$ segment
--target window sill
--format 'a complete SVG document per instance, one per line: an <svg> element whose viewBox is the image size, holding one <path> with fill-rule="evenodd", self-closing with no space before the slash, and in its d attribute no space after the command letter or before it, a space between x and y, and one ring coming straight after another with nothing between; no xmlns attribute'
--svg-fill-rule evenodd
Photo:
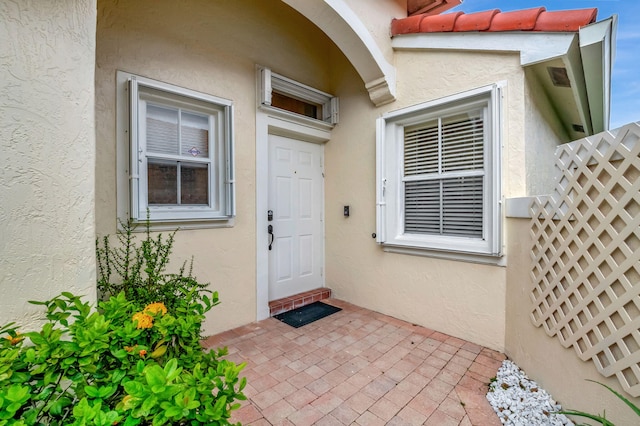
<svg viewBox="0 0 640 426"><path fill-rule="evenodd" d="M480 254L448 251L441 251L429 249L392 245L386 244L382 244L382 247L385 252L400 254L420 256L441 259L465 262L466 263L472 263L506 267L506 257L503 255L496 256Z"/></svg>
<svg viewBox="0 0 640 426"><path fill-rule="evenodd" d="M163 231L186 230L200 229L219 228L231 228L235 226L235 218L227 219L226 217L221 219L195 220L176 220L172 221L168 220L158 221L150 221L149 230L153 232ZM134 221L135 229L132 231L137 233L146 231L146 220ZM121 229L120 223L117 228Z"/></svg>

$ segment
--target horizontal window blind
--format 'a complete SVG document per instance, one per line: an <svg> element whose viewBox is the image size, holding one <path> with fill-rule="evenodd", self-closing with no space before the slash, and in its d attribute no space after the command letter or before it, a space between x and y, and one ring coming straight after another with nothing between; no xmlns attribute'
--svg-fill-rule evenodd
<svg viewBox="0 0 640 426"><path fill-rule="evenodd" d="M146 142L147 151L160 154L178 155L178 110L161 107L155 105L147 104L146 129L146 133L147 137Z"/></svg>
<svg viewBox="0 0 640 426"><path fill-rule="evenodd" d="M442 234L442 229L441 182L438 180L414 181L406 182L405 187L405 232L411 233Z"/></svg>
<svg viewBox="0 0 640 426"><path fill-rule="evenodd" d="M484 166L484 130L483 121L479 111L475 111L467 116L455 116L442 119L442 136L441 140L442 148L442 172L448 172L462 170L467 170L482 169Z"/></svg>
<svg viewBox="0 0 640 426"><path fill-rule="evenodd" d="M182 111L181 118L181 155L203 158L209 157L209 116Z"/></svg>
<svg viewBox="0 0 640 426"><path fill-rule="evenodd" d="M411 233L474 237L481 238L483 231L483 176L478 176L418 181L410 181L405 183L405 233Z"/></svg>
<svg viewBox="0 0 640 426"><path fill-rule="evenodd" d="M454 235L481 238L483 229L483 202L484 196L482 176L474 176L472 177L462 177L442 180L442 209L443 235Z"/></svg>
<svg viewBox="0 0 640 426"><path fill-rule="evenodd" d="M210 116L177 108L146 103L146 131L147 165L148 205L160 206L195 205L208 206L210 202L210 161L203 163L191 163L184 161L193 158L209 160L209 142Z"/></svg>
<svg viewBox="0 0 640 426"><path fill-rule="evenodd" d="M485 141L482 109L440 118L410 127L405 127L404 138L404 233L442 235L482 238L484 218L484 187Z"/></svg>
<svg viewBox="0 0 640 426"><path fill-rule="evenodd" d="M146 128L147 136L147 151L151 153L173 155L178 155L201 158L209 158L209 116L184 111L155 105L147 104Z"/></svg>
<svg viewBox="0 0 640 426"><path fill-rule="evenodd" d="M433 121L425 124L417 128L405 129L404 156L404 172L405 176L425 174L428 173L437 173L439 169L439 146L438 142L439 138L438 125L438 121Z"/></svg>

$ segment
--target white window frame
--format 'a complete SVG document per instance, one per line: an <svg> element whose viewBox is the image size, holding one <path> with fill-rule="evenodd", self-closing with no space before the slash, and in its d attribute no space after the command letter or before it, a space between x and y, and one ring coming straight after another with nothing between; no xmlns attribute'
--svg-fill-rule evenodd
<svg viewBox="0 0 640 426"><path fill-rule="evenodd" d="M177 223L183 228L210 226L231 226L235 211L235 192L233 146L233 105L231 101L171 84L121 71L117 71L117 84L118 180L118 217L139 222L147 221L147 210L150 222L154 225L154 229L171 228ZM147 159L144 118L147 101L157 105L181 108L209 116L209 159L189 159L209 166L208 189L208 205L173 205L161 206L147 205Z"/></svg>
<svg viewBox="0 0 640 426"><path fill-rule="evenodd" d="M259 107L281 116L300 121L307 121L316 128L319 124L323 124L329 129L338 124L339 110L338 98L334 96L273 72L268 68L262 67L258 67L259 79L258 83L259 97ZM317 119L301 115L272 106L272 96L273 91L277 92L302 101L322 106L322 119Z"/></svg>
<svg viewBox="0 0 640 426"><path fill-rule="evenodd" d="M494 263L502 256L501 159L502 137L502 92L507 83L501 82L388 113L377 119L377 242L389 251L448 258L486 263ZM404 128L457 112L463 112L480 106L483 110L485 129L483 184L484 195L483 204L483 230L481 238L404 233L404 185L403 180L404 158Z"/></svg>

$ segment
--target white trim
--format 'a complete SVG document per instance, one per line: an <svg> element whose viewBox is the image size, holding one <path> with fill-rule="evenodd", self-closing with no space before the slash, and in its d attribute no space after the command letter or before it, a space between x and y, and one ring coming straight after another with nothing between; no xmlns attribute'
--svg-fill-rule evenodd
<svg viewBox="0 0 640 426"><path fill-rule="evenodd" d="M328 5L341 17L344 22L348 23L352 30L371 54L375 62L386 76L395 76L395 69L390 63L386 61L382 52L375 41L373 37L360 18L347 4L344 0L323 0Z"/></svg>
<svg viewBox="0 0 640 426"><path fill-rule="evenodd" d="M394 101L396 93L396 70L385 58L382 52L370 32L366 27L357 14L348 6L344 0L324 0L324 2L332 8L351 28L351 29L370 54L373 60L383 74L383 76L373 80L365 81L365 86L370 93L371 98L377 106Z"/></svg>
<svg viewBox="0 0 640 426"><path fill-rule="evenodd" d="M124 73L118 71L118 80L123 79L128 79L126 89L129 89L129 115L126 120L126 125L130 135L126 142L129 152L128 158L129 182L126 189L129 195L130 204L125 216L118 215L119 218L129 220L135 215L131 213L139 211L139 199L130 188L138 186L140 178L140 157L141 153L139 151L136 159L132 158L133 154L132 141L136 141L140 138L138 132L139 126L132 126L131 123L137 123L139 119L139 95L138 90L139 86L135 84L137 77L133 75L128 76ZM118 93L122 92L118 86ZM126 136L119 133L118 136Z"/></svg>
<svg viewBox="0 0 640 426"><path fill-rule="evenodd" d="M580 51L583 65L586 88L593 125L593 133L609 130L610 123L611 83L612 69L615 58L616 37L618 16L614 15L607 19L584 27L579 30L580 38Z"/></svg>
<svg viewBox="0 0 640 426"><path fill-rule="evenodd" d="M210 164L209 192L210 206L180 206L150 207L153 230L184 228L221 227L233 226L235 213L235 194L233 146L233 120L232 101L122 71L116 71L116 125L117 219L124 221L131 219L141 222L146 220L146 202L141 202L139 197L146 197L146 172L141 173L142 169L146 170L147 158L144 145L137 145L144 134L140 135L137 131L144 131L144 126L137 125L144 114L139 108L144 108L148 100L175 105L180 108L184 106L208 115L217 122L212 123L218 142L218 148L208 147L211 154L208 160L194 159L189 161ZM159 158L172 156L159 154L153 156ZM148 90L143 96L141 88ZM225 169L215 171L221 167Z"/></svg>
<svg viewBox="0 0 640 426"><path fill-rule="evenodd" d="M256 249L256 320L260 321L269 317L269 301L268 290L269 280L268 240L268 235L266 231L268 224L267 218L268 200L268 139L270 134L284 136L314 143L325 143L330 139L331 131L326 125L318 120L309 120L295 114L282 114L274 108L258 107L256 113ZM324 192L323 194L323 218L324 216ZM323 273L323 287L325 276ZM326 256L323 255L323 263Z"/></svg>
<svg viewBox="0 0 640 426"><path fill-rule="evenodd" d="M209 103L225 106L232 106L233 102L227 99L204 93L172 84L159 81L122 71L120 70L116 72L124 78L129 77L134 77L138 84L151 88L170 93L174 93L178 95L198 100Z"/></svg>
<svg viewBox="0 0 640 426"><path fill-rule="evenodd" d="M413 118L417 115L423 115L426 109L438 108L442 106L447 106L460 102L467 104L471 103L470 99L479 96L485 96L497 89L501 90L507 85L506 81L502 81L494 84L481 87L462 92L457 93L444 97L435 99L386 113L381 117L385 121L393 121L399 117L403 117ZM404 119L401 121L406 124L407 120Z"/></svg>
<svg viewBox="0 0 640 426"><path fill-rule="evenodd" d="M502 256L502 209L501 170L503 90L507 83L503 81L492 85L486 86L390 112L382 116L377 123L376 205L377 215L376 223L377 242L392 251L416 254L421 250L423 255L430 255L435 251L446 253L445 258L474 256L498 258ZM485 180L483 238L457 237L438 235L421 235L405 233L402 219L404 214L402 199L404 186L402 177L403 163L402 147L399 141L404 140L403 132L405 127L460 110L466 110L483 105L485 122L489 135L484 145L486 154L483 175L489 180Z"/></svg>
<svg viewBox="0 0 640 426"><path fill-rule="evenodd" d="M383 225L386 223L386 203L385 199L386 193L386 171L384 167L386 163L385 152L384 148L386 135L386 119L381 117L376 120L376 242L380 244L386 240L386 226Z"/></svg>
<svg viewBox="0 0 640 426"><path fill-rule="evenodd" d="M306 128L313 132L316 130L326 131L330 131L334 126L331 124L287 111L277 108L264 105L259 105L257 108L275 119L276 118L286 122L293 123Z"/></svg>
<svg viewBox="0 0 640 426"><path fill-rule="evenodd" d="M495 33L489 32L485 33L479 32L449 32L445 33L429 33L407 34L395 36L392 41L392 47L396 50L409 50L413 49L428 50L452 50L506 52L520 52L520 62L522 66L532 65L565 55L577 38L577 34L572 32L565 33L529 32L505 32Z"/></svg>
<svg viewBox="0 0 640 426"><path fill-rule="evenodd" d="M507 265L506 254L499 257L472 253L452 252L432 250L420 248L414 248L402 246L396 246L387 244L383 246L383 251L392 253L426 257L463 262L506 267Z"/></svg>
<svg viewBox="0 0 640 426"><path fill-rule="evenodd" d="M281 93L302 101L322 106L322 118L314 118L305 116L301 116L305 119L313 122L320 121L328 124L332 126L338 123L338 99L334 96L288 78L273 72L269 69L264 67L258 67L259 83L259 89L260 93L259 100L261 107L275 110L274 113L285 114L297 117L301 115L278 108L272 106L272 95L273 91Z"/></svg>

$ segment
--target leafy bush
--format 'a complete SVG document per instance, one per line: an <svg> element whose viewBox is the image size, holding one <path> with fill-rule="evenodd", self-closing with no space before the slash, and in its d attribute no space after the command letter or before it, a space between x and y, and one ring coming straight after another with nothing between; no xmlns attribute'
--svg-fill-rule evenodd
<svg viewBox="0 0 640 426"><path fill-rule="evenodd" d="M246 399L242 392L247 382L238 376L244 366L222 359L227 350L206 352L200 345L201 326L207 312L218 303L218 294L209 292L188 273L169 274L165 272L173 242L173 233L165 242L161 236L151 239L147 224L147 238L137 245L128 224L124 233L117 235L122 246L115 249L110 247L108 238L104 238L102 247L97 248L100 269L98 284L103 299L95 309L68 291L46 302L30 302L46 308L46 320L40 330L21 334L13 323L0 327L0 425L173 425L228 425L231 411L239 407L237 401ZM120 281L110 282L113 271Z"/></svg>
<svg viewBox="0 0 640 426"><path fill-rule="evenodd" d="M135 236L136 225L131 222L120 222L122 229L116 234L118 242L115 247L111 245L110 237L106 236L96 241L96 254L98 269L97 287L102 297L109 297L124 292L128 300L135 302L141 307L154 302L162 302L171 310L179 308L184 298L197 299L207 292L207 284L199 283L192 275L193 258L187 271L187 262L183 264L178 273L167 273L166 269L169 263L174 241L175 231L164 240L161 233L152 239L150 228L150 223L148 219L145 224L145 238L139 241Z"/></svg>
<svg viewBox="0 0 640 426"><path fill-rule="evenodd" d="M123 293L99 303L97 311L69 292L43 303L46 308L46 322L40 331L18 334L13 324L0 328L0 334L7 336L0 340L0 425L111 425L115 424L134 425L199 425L227 425L231 410L240 407L233 401L246 399L242 393L247 380L238 378L242 367L220 358L225 351L205 352L194 337L204 315L214 304L208 297L203 297L203 304L186 314L163 313L163 304L155 304L145 311L136 312L135 305L127 300Z"/></svg>

